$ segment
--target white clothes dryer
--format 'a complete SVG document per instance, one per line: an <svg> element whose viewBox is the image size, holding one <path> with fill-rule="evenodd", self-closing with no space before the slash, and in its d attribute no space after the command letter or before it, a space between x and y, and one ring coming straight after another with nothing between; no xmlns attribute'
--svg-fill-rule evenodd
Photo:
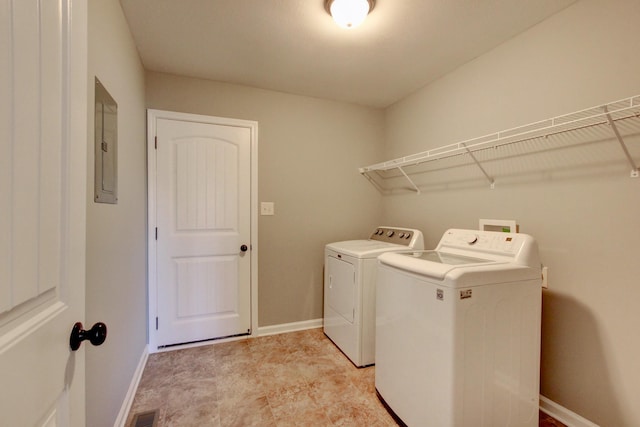
<svg viewBox="0 0 640 427"><path fill-rule="evenodd" d="M373 364L375 357L375 289L377 265L377 258L381 253L424 248L423 234L419 230L413 229L382 226L375 229L367 240L354 240L331 243L325 246L324 311L323 331L357 367L361 367Z"/></svg>
<svg viewBox="0 0 640 427"><path fill-rule="evenodd" d="M378 272L376 326L376 361L375 384L378 395L407 426L434 427L492 427L497 425L515 427L533 427L538 425L541 305L541 271L537 245L531 236L521 234L452 229L445 232L435 250L383 254L379 257Z"/></svg>

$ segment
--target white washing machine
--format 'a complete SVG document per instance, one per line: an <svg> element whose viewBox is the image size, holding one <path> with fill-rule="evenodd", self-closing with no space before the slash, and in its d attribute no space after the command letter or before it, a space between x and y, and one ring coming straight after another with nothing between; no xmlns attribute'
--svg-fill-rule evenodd
<svg viewBox="0 0 640 427"><path fill-rule="evenodd" d="M361 367L373 364L375 356L375 286L377 267L377 256L385 252L424 248L423 236L420 230L382 226L375 229L368 240L354 240L331 243L325 246L324 311L324 332L356 366Z"/></svg>
<svg viewBox="0 0 640 427"><path fill-rule="evenodd" d="M504 426L533 427L538 425L541 300L541 271L537 245L531 236L521 234L452 229L445 232L436 250L407 253L386 253L379 256L377 294L376 329L376 362L375 383L379 396L407 426L434 427L485 427Z"/></svg>

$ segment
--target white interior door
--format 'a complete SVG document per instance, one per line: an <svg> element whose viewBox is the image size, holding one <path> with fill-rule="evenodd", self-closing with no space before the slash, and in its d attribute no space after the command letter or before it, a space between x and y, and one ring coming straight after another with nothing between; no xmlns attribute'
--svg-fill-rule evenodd
<svg viewBox="0 0 640 427"><path fill-rule="evenodd" d="M84 317L85 230L87 107L86 44L87 2L68 0L47 0L19 1L1 0L0 5L0 25L3 33L0 42L0 192L0 426L81 426L85 423L84 408L84 351L71 352L69 346L69 337L73 324Z"/></svg>
<svg viewBox="0 0 640 427"><path fill-rule="evenodd" d="M215 121L209 122L156 118L155 125L157 146L156 151L156 174L155 178L157 239L155 243L157 291L156 345L163 346L251 333L251 157L252 127Z"/></svg>

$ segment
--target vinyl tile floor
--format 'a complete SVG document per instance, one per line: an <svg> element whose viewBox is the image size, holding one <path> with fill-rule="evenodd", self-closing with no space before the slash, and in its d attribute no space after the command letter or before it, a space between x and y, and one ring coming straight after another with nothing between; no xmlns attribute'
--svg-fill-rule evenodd
<svg viewBox="0 0 640 427"><path fill-rule="evenodd" d="M375 367L356 368L318 328L297 332L261 337L152 354L148 358L126 425L130 427L136 414L157 410L157 427L247 427L251 426L270 427L304 426L309 427L351 426L366 427L398 425L379 400L375 391ZM565 425L540 412L540 427L566 427Z"/></svg>

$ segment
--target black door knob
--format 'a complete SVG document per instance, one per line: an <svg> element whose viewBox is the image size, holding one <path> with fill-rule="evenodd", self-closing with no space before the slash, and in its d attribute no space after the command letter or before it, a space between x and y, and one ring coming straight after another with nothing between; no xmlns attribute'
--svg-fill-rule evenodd
<svg viewBox="0 0 640 427"><path fill-rule="evenodd" d="M106 340L107 332L107 328L105 324L101 322L95 323L90 330L84 330L81 321L74 324L70 337L70 348L74 351L78 350L82 342L83 341L88 339L94 346L99 346Z"/></svg>
<svg viewBox="0 0 640 427"><path fill-rule="evenodd" d="M242 252L246 252L248 249L247 245L242 245L240 248L240 249Z"/></svg>

